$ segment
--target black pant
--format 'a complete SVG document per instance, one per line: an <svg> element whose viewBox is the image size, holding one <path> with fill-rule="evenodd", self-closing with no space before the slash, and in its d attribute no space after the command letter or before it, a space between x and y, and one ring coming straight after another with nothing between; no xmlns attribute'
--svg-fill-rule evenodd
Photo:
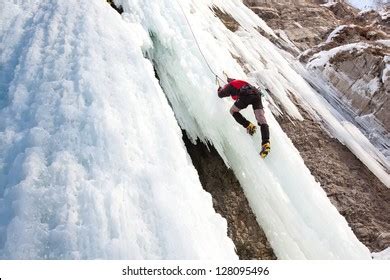
<svg viewBox="0 0 390 280"><path fill-rule="evenodd" d="M252 105L253 106L253 110L262 109L263 109L262 101L261 98L260 94L251 94L244 96L240 96L238 100L234 103L235 106L241 110L241 109L245 109L248 105Z"/></svg>
<svg viewBox="0 0 390 280"><path fill-rule="evenodd" d="M265 119L264 112L260 94L251 94L244 96L240 96L238 100L234 104L230 111L236 121L244 127L247 128L250 123L239 111L242 109L244 109L250 105L252 105L255 115L257 122L261 129L262 140L262 144L269 142L269 127Z"/></svg>

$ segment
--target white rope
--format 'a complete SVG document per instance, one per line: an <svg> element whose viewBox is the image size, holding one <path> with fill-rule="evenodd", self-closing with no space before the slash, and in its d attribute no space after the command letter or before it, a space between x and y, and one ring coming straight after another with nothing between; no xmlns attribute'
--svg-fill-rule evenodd
<svg viewBox="0 0 390 280"><path fill-rule="evenodd" d="M214 71L208 62L203 52L195 35L191 25L186 15L186 14L179 1L181 0L178 0L176 1L180 8L185 18L190 30L195 41L199 51L203 58L211 73L215 75L217 83L219 86L219 81L221 81L224 83L226 82L220 78Z"/></svg>

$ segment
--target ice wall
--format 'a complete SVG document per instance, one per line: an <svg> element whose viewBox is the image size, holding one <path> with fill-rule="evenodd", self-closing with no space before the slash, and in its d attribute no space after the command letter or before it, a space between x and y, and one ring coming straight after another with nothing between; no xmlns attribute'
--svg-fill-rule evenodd
<svg viewBox="0 0 390 280"><path fill-rule="evenodd" d="M20 1L2 0L0 12L0 229L0 259L237 259L232 241L228 238L226 221L214 212L210 195L203 191L196 172L190 161L181 138L181 131L154 74L152 64L143 57L141 48L151 45L147 32L137 23L127 23L104 1L44 1L32 0Z"/></svg>

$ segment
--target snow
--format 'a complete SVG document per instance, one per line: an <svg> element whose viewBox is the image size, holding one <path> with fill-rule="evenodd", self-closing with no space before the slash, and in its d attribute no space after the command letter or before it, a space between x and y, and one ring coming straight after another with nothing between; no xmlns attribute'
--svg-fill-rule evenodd
<svg viewBox="0 0 390 280"><path fill-rule="evenodd" d="M376 43L379 43L384 45L385 46L390 47L390 40L377 40Z"/></svg>
<svg viewBox="0 0 390 280"><path fill-rule="evenodd" d="M375 12L375 9L363 9L365 10L361 10L357 15L358 17L362 17L367 15L368 14L372 12Z"/></svg>
<svg viewBox="0 0 390 280"><path fill-rule="evenodd" d="M381 83L379 78L377 77L371 80L370 81L367 85L369 95L372 97L377 91L378 93L378 91L380 87L380 83Z"/></svg>
<svg viewBox="0 0 390 280"><path fill-rule="evenodd" d="M340 25L331 32L326 40L326 43L328 43L332 42L334 38L338 35L340 34L338 33L347 27L349 27L349 25Z"/></svg>
<svg viewBox="0 0 390 280"><path fill-rule="evenodd" d="M385 56L384 58L384 62L386 66L384 70L383 71L381 79L383 83L389 82L390 78L390 56Z"/></svg>
<svg viewBox="0 0 390 280"><path fill-rule="evenodd" d="M149 35L140 25L127 23L103 1L3 1L1 24L0 56L2 82L1 87L3 102L0 112L0 259L237 259L232 241L227 237L227 224L213 209L210 195L203 191L196 171L190 161L181 138L181 131L154 74L151 63L143 57L142 48L151 46Z"/></svg>
<svg viewBox="0 0 390 280"><path fill-rule="evenodd" d="M378 11L380 15L382 20L385 21L387 21L390 17L390 11L388 8L387 10L383 9L383 10Z"/></svg>
<svg viewBox="0 0 390 280"><path fill-rule="evenodd" d="M0 185L0 258L37 258L236 259L233 245L226 232L226 222L212 210L211 197L202 190L198 177L181 140L181 133L175 119L194 141L198 138L213 145L238 178L251 206L277 257L281 259L371 259L371 253L357 238L306 167L299 153L285 134L268 108L269 104L278 104L295 122L303 119L296 105L297 101L325 124L329 131L347 145L385 184L390 185L389 176L376 158L362 147L365 138L337 118L327 104L303 79L306 70L298 68L288 57L257 31L258 27L272 36L277 36L266 24L238 0L212 0L160 1L115 0L125 8L122 18L103 1L28 1L6 2L5 10L12 16L2 17L0 26L13 26L11 33L8 28L1 29L1 60L6 78L0 81L7 98L2 101L0 116ZM210 66L222 78L224 70L231 76L250 80L269 89L272 93L265 102L266 115L271 129L271 154L264 160L259 157L260 137L249 138L229 114L230 100L220 100L216 94L215 77L208 68L198 49L179 5L183 8ZM232 16L242 27L235 33L228 30L209 8L214 5ZM154 77L152 65L143 55L153 62L160 79L161 87ZM246 74L233 55L245 63L251 75ZM248 112L244 114L254 123L254 116ZM168 105L164 92L173 108L174 114Z"/></svg>
<svg viewBox="0 0 390 280"><path fill-rule="evenodd" d="M297 22L294 22L294 26L295 25L300 28L303 28L303 26Z"/></svg>
<svg viewBox="0 0 390 280"><path fill-rule="evenodd" d="M337 2L334 0L328 0L327 3L323 4L321 4L321 6L329 8L335 5L336 5Z"/></svg>
<svg viewBox="0 0 390 280"><path fill-rule="evenodd" d="M379 260L390 260L390 247L386 248L386 249L382 251L377 253L373 253L372 255L374 259Z"/></svg>
<svg viewBox="0 0 390 280"><path fill-rule="evenodd" d="M323 67L335 56L339 53L342 52L346 52L357 51L362 50L369 47L370 46L366 43L350 43L352 44L348 44L336 47L329 50L325 50L318 53L314 55L313 56L309 61L307 65L308 68L312 68Z"/></svg>

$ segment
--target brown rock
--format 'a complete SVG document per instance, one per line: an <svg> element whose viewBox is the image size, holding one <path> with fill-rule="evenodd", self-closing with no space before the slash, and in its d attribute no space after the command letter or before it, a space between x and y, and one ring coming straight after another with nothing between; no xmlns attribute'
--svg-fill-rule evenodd
<svg viewBox="0 0 390 280"><path fill-rule="evenodd" d="M237 31L240 26L239 24L231 15L224 12L220 10L217 6L213 6L212 9L212 10L216 16L220 19L229 30L233 32Z"/></svg>
<svg viewBox="0 0 390 280"><path fill-rule="evenodd" d="M335 4L330 6L329 8L337 18L343 20L343 21L348 20L353 20L358 14L358 10L349 5L344 2L336 2Z"/></svg>
<svg viewBox="0 0 390 280"><path fill-rule="evenodd" d="M319 5L321 1L299 0L284 1L280 0L267 1L261 0L244 0L244 3L249 7L264 20L265 20L270 27L276 30L283 30L294 44L301 50L305 50L322 42L323 38L340 23L334 14L327 8Z"/></svg>
<svg viewBox="0 0 390 280"><path fill-rule="evenodd" d="M383 232L385 233L380 233L377 238L376 241L378 243L378 247L381 248L386 248L386 245L387 247L389 243L390 245L390 232Z"/></svg>

